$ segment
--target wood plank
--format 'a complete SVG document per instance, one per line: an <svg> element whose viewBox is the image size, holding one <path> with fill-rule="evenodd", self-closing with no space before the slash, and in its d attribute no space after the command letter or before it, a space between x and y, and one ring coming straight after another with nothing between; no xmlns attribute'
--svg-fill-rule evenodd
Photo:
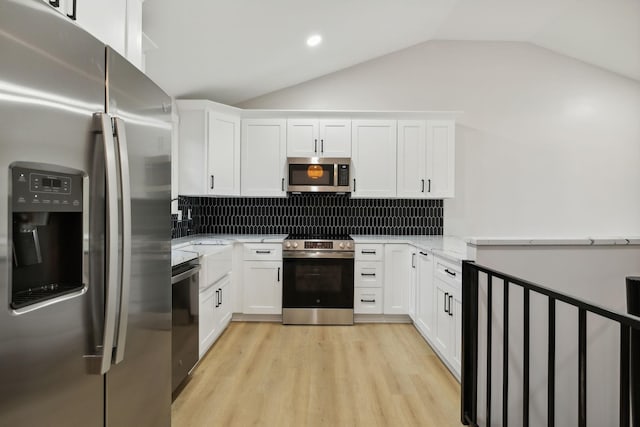
<svg viewBox="0 0 640 427"><path fill-rule="evenodd" d="M172 425L176 427L227 426L453 426L459 426L460 386L411 324L359 324L352 326L286 326L274 323L249 323L233 322L195 369L190 380L172 406Z"/></svg>

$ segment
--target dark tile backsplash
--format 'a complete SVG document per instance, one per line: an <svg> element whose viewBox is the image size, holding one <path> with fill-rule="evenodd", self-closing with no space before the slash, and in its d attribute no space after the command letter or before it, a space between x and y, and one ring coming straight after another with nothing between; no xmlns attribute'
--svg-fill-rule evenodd
<svg viewBox="0 0 640 427"><path fill-rule="evenodd" d="M249 198L233 197L225 198L180 196L179 207L183 212L183 221L177 221L177 215L172 215L172 234L174 238L203 233L220 234L286 234L293 233L330 234L431 235L443 235L443 200L395 199L353 199L343 194L292 194L285 198ZM188 219L188 209L191 209L191 219Z"/></svg>

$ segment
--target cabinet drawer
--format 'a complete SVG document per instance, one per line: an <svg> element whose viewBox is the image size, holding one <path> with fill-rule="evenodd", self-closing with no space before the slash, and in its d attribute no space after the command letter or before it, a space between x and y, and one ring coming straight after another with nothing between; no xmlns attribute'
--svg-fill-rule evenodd
<svg viewBox="0 0 640 427"><path fill-rule="evenodd" d="M383 311L383 288L355 288L354 295L354 313L367 314L381 314Z"/></svg>
<svg viewBox="0 0 640 427"><path fill-rule="evenodd" d="M434 271L434 276L439 279L448 284L456 288L460 288L462 280L461 264L457 263L453 263L442 259L438 257L434 257L435 262Z"/></svg>
<svg viewBox="0 0 640 427"><path fill-rule="evenodd" d="M282 259L282 245L278 243L276 244L254 243L255 244L248 243L244 243L244 253L243 258L248 261L259 260L273 260L277 261Z"/></svg>
<svg viewBox="0 0 640 427"><path fill-rule="evenodd" d="M384 244L356 244L355 249L356 250L355 255L355 260L372 261L379 261L383 260L384 248Z"/></svg>
<svg viewBox="0 0 640 427"><path fill-rule="evenodd" d="M355 261L355 270L354 287L375 287L379 288L382 287L384 275L383 267L384 263L380 261Z"/></svg>

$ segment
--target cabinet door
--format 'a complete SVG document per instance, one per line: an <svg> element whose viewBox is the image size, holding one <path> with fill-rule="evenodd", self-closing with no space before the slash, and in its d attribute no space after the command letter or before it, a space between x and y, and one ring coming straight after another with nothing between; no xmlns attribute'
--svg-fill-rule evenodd
<svg viewBox="0 0 640 427"><path fill-rule="evenodd" d="M286 157L286 121L277 119L249 119L243 120L242 129L241 196L286 197L285 167Z"/></svg>
<svg viewBox="0 0 640 427"><path fill-rule="evenodd" d="M211 345L213 341L213 336L215 332L216 323L215 316L216 304L218 292L216 286L212 286L207 289L199 293L199 322L198 326L199 330L199 356L202 357Z"/></svg>
<svg viewBox="0 0 640 427"><path fill-rule="evenodd" d="M451 310L453 314L452 319L452 327L451 338L452 342L451 349L452 350L451 357L452 365L459 375L461 370L462 322L462 305L460 295L459 293L455 293L451 301Z"/></svg>
<svg viewBox="0 0 640 427"><path fill-rule="evenodd" d="M282 261L246 261L244 267L244 314L282 314Z"/></svg>
<svg viewBox="0 0 640 427"><path fill-rule="evenodd" d="M314 119L289 119L287 122L287 157L316 157L320 155L319 135L318 126L318 121Z"/></svg>
<svg viewBox="0 0 640 427"><path fill-rule="evenodd" d="M426 169L426 127L424 121L398 121L398 137L397 148L398 152L397 165L397 196L408 198L421 198L426 197L427 184Z"/></svg>
<svg viewBox="0 0 640 427"><path fill-rule="evenodd" d="M427 188L429 197L440 198L453 197L455 192L454 190L455 178L455 122L452 120L428 120L426 125L427 137Z"/></svg>
<svg viewBox="0 0 640 427"><path fill-rule="evenodd" d="M179 115L179 135L178 154L179 194L184 195L202 195L207 194L206 180L207 174L207 158L206 154L207 134L207 113L205 109L195 110L185 109L181 107L181 103L178 101Z"/></svg>
<svg viewBox="0 0 640 427"><path fill-rule="evenodd" d="M125 34L126 40L126 58L139 69L143 70L142 57L142 2L145 0L126 0L126 30Z"/></svg>
<svg viewBox="0 0 640 427"><path fill-rule="evenodd" d="M433 272L433 259L431 254L424 252L418 252L418 263L417 310L417 322L418 326L425 335L430 338L433 336L434 322L434 295Z"/></svg>
<svg viewBox="0 0 640 427"><path fill-rule="evenodd" d="M217 294L218 299L216 315L216 335L221 334L226 328L231 320L233 303L232 298L232 288L231 286L232 282L231 275L228 275L216 284L218 295Z"/></svg>
<svg viewBox="0 0 640 427"><path fill-rule="evenodd" d="M209 117L208 166L209 171L208 182L208 193L214 195L240 195L240 121L239 117L210 112Z"/></svg>
<svg viewBox="0 0 640 427"><path fill-rule="evenodd" d="M336 120L320 120L319 125L319 152L322 157L351 157L351 120Z"/></svg>
<svg viewBox="0 0 640 427"><path fill-rule="evenodd" d="M409 288L408 309L408 313L412 321L416 322L417 318L417 254L417 250L410 246L411 264L410 277Z"/></svg>
<svg viewBox="0 0 640 427"><path fill-rule="evenodd" d="M409 290L411 278L411 253L410 246L405 244L387 244L385 247L385 258L384 305L384 314L407 314L409 302Z"/></svg>
<svg viewBox="0 0 640 427"><path fill-rule="evenodd" d="M395 197L396 193L396 121L390 120L360 120L352 122L352 146L353 184L352 197Z"/></svg>
<svg viewBox="0 0 640 427"><path fill-rule="evenodd" d="M435 307L434 320L434 343L441 354L448 358L450 351L451 329L451 317L448 311L450 301L449 296L451 293L448 285L436 280L435 287L434 301L433 302Z"/></svg>
<svg viewBox="0 0 640 427"><path fill-rule="evenodd" d="M126 28L126 18L127 0L76 0L76 23L95 37L111 47L123 56L126 56L125 40ZM66 4L72 4L72 1L67 1Z"/></svg>

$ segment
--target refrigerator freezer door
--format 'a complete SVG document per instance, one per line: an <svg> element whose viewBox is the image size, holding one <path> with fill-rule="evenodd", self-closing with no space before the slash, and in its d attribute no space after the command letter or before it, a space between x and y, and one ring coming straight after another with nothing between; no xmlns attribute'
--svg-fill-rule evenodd
<svg viewBox="0 0 640 427"><path fill-rule="evenodd" d="M119 335L116 339L116 362L107 374L106 425L113 427L128 425L157 427L170 426L171 386L171 329L170 198L171 133L170 98L134 66L107 47L108 114L116 118L118 132L126 134L130 188L131 234L131 257L130 261L129 300L121 305L121 309L129 309L120 315ZM127 236L122 236L126 246ZM121 336L124 330L127 336Z"/></svg>
<svg viewBox="0 0 640 427"><path fill-rule="evenodd" d="M93 113L104 110L105 49L102 44L40 0L0 1L0 50L2 57L0 69L0 424L14 426L54 425L59 426L103 426L104 400L103 376L89 374L86 355L94 354L96 345L102 340L103 296L101 262L89 262L89 245L99 248L92 254L98 259L104 258L102 251L105 228L94 228L95 234L81 237L84 262L86 293L76 293L73 297L56 299L33 310L12 310L10 300L14 260L12 254L12 220L9 216L9 166L15 162L29 162L53 164L87 173L89 186L105 171L95 172L93 158L100 155L101 138L92 133ZM98 203L101 194L85 194ZM41 257L56 257L42 250Z"/></svg>

